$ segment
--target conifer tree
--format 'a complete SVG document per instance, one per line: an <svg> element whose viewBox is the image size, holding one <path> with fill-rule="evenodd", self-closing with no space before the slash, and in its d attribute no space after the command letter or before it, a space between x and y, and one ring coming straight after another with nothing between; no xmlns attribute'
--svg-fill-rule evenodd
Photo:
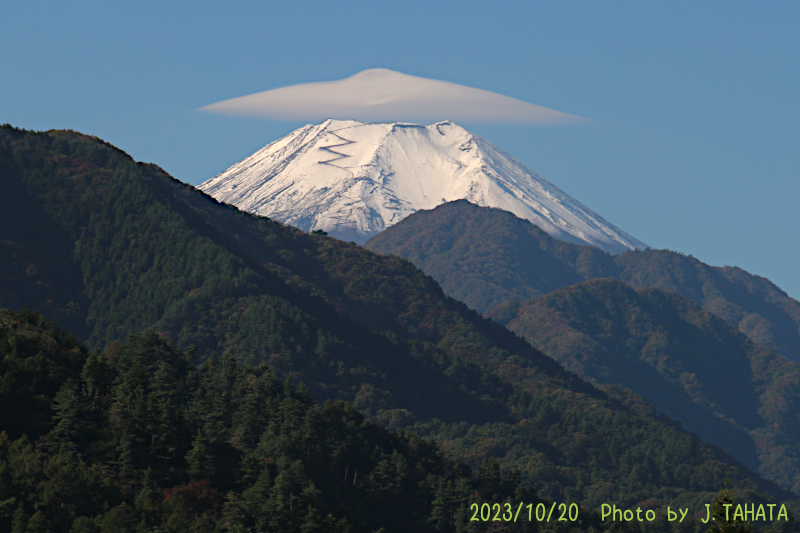
<svg viewBox="0 0 800 533"><path fill-rule="evenodd" d="M707 530L707 533L752 533L752 524L735 517L731 511L734 507L734 500L732 496L730 488L728 487L729 481L725 479L725 485L716 497L715 502L711 509L712 523Z"/></svg>

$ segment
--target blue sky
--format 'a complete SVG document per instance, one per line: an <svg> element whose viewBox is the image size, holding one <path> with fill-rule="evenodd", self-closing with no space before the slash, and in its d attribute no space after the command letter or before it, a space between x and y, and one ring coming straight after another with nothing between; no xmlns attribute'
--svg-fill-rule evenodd
<svg viewBox="0 0 800 533"><path fill-rule="evenodd" d="M714 265L736 265L773 280L795 298L800 298L800 207L800 2L685 2L245 2L225 4L205 2L31 2L6 3L0 18L0 122L30 129L72 129L103 138L141 161L154 162L182 181L196 185L302 124L216 116L196 110L217 101L293 84L341 79L367 68L379 67L484 89L591 119L587 125L560 126L460 124L491 141L629 233L655 247L681 251Z"/></svg>

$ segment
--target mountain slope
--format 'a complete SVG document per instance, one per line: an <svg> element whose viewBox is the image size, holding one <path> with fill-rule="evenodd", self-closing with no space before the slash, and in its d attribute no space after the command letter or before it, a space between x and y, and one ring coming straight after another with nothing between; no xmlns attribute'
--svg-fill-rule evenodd
<svg viewBox="0 0 800 533"><path fill-rule="evenodd" d="M636 291L621 282L609 279L595 279L564 288L529 301L509 303L496 310L506 326L580 376L599 384L612 383L628 388L641 395L660 411L682 422L685 427L724 449L767 477L796 492L800 491L800 365L752 342L723 321L676 293L650 288Z"/></svg>
<svg viewBox="0 0 800 533"><path fill-rule="evenodd" d="M432 208L444 202L465 198L477 204L502 208L530 220L555 237L569 241L595 245L613 253L646 246L610 223L485 140L448 121L425 127L411 124L326 120L322 124L305 126L274 142L198 187L220 201L235 205L243 210L289 223L306 231L323 230L336 237L361 243L418 210Z"/></svg>
<svg viewBox="0 0 800 533"><path fill-rule="evenodd" d="M395 433L369 423L350 405L334 401L320 407L303 391L277 379L268 368L238 364L232 357L210 358L200 370L193 365L195 353L179 351L152 333L132 337L128 342L91 355L72 336L63 333L36 313L0 311L0 382L14 386L0 389L0 498L0 531L280 531L284 532L413 531L468 531L469 505L479 492L487 502L514 499L537 502L538 498L513 474L502 475L495 462L487 460L477 472L448 457L437 445L411 434ZM584 512L583 519L601 530L600 520ZM535 524L520 524L516 531L535 531Z"/></svg>
<svg viewBox="0 0 800 533"><path fill-rule="evenodd" d="M497 209L489 209L461 201L440 206L433 210L417 212L369 241L365 246L379 253L395 254L410 260L440 283L447 294L460 300L483 313L508 300L521 301L585 279L612 277L637 288L654 287L677 292L717 315L755 341L795 361L800 363L800 304L768 280L735 267L712 267L692 257L666 250L633 251L611 256L596 248L578 245L554 239L527 221Z"/></svg>
<svg viewBox="0 0 800 533"><path fill-rule="evenodd" d="M0 307L24 303L32 287L52 282L54 263L79 272L62 291L78 306L52 302L56 313L63 307L87 323L86 338L93 348L112 347L114 341L149 328L183 346L195 344L202 359L215 350L253 364L267 362L280 375L303 381L317 399L348 399L373 420L395 428L405 427L429 435L475 464L494 456L505 469L519 469L542 495L564 500L571 497L593 506L614 499L620 506L648 499L658 505L705 502L727 476L742 489L761 489L781 499L790 495L750 473L726 455L683 432L638 399L615 390L601 391L588 385L508 331L446 296L432 279L401 258L380 256L346 242L300 231L222 204L168 176L156 166L140 164L104 142L72 132L29 133L6 127L0 128L0 178L35 200L38 215L59 228L58 246L52 248L52 263L36 264L46 243L20 228L25 240L4 233L4 241L17 255L0 257L5 278ZM1 196L0 228L18 225L6 207L16 199ZM32 268L16 268L30 259Z"/></svg>

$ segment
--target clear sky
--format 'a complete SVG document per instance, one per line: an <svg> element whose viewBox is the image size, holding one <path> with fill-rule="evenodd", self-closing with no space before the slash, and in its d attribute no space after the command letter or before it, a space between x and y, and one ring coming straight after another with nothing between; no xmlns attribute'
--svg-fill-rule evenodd
<svg viewBox="0 0 800 533"><path fill-rule="evenodd" d="M154 162L182 181L197 185L303 123L252 120L197 112L197 108L219 101L292 84L342 79L364 69L382 67L409 74L476 87L591 119L586 125L559 126L459 124L489 140L632 235L655 247L681 251L714 265L736 265L773 280L794 298L800 298L800 39L800 2L361 2L61 2L56 1L5 2L0 17L0 122L30 129L72 129L100 137L141 161Z"/></svg>

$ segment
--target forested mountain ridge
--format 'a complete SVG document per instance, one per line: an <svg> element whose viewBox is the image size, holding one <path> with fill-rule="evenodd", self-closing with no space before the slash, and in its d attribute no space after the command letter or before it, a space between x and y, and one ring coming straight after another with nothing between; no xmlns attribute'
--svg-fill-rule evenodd
<svg viewBox="0 0 800 533"><path fill-rule="evenodd" d="M461 300L480 312L486 312L506 301L522 301L586 279L612 277L637 288L655 287L680 293L720 317L754 341L800 363L800 304L767 279L734 267L712 267L693 257L667 250L631 251L612 256L598 249L554 239L529 222L501 210L476 206L463 200L442 205L430 211L419 211L368 241L364 246L383 254L395 254L410 260L440 283L447 294Z"/></svg>
<svg viewBox="0 0 800 533"><path fill-rule="evenodd" d="M443 397L453 397L453 409L464 403L464 416L478 407L456 387L443 389L437 366L450 367L454 381L468 380L484 394L495 394L497 383L481 383L481 370L468 360L473 357L500 360L512 353L525 356L525 365L541 367L534 375L559 387L574 381L560 366L505 331L480 318L459 303L445 298L437 284L408 262L395 258L378 256L338 240L309 235L271 220L245 214L169 177L155 166L134 163L127 155L99 141L70 132L21 135L13 130L2 138L7 155L3 162L4 177L31 197L30 206L36 209L24 227L11 217L13 210L3 209L3 227L18 228L19 239L4 241L17 252L3 257L2 270L9 273L3 289L13 297L0 302L9 308L20 304L29 287L58 286L73 300L58 302L35 300L30 305L85 320L90 328L84 337L90 346L100 346L152 326L182 345L196 344L202 353L227 350L240 359L257 362L266 360L283 372L297 372L313 388L316 382L335 389L329 395L352 396L363 374L375 382L402 378L428 384L423 390L439 390ZM42 245L34 232L40 218L74 247ZM63 268L72 267L82 275L71 277L72 287L53 280ZM406 403L413 404L425 414L426 404L406 397ZM17 198L4 197L4 208L15 203ZM591 393L592 388L575 381L575 387ZM394 358L414 354L400 366ZM330 375L338 376L339 387L328 382ZM9 148L15 141L22 149ZM51 263L38 263L45 256Z"/></svg>
<svg viewBox="0 0 800 533"><path fill-rule="evenodd" d="M136 164L124 153L98 140L71 132L30 133L7 127L0 128L0 178L21 196L0 198L0 227L14 229L2 236L0 307L37 306L50 318L70 320L93 349L144 330L153 329L182 347L194 343L202 360L214 350L251 364L266 362L280 375L303 381L316 398L347 399L372 419L394 428L407 427L431 436L475 465L495 456L505 469L515 469L543 495L563 501L571 497L592 506L610 500L622 505L647 500L654 506L707 501L727 476L740 488L759 489L785 499L788 494L741 469L724 455L683 432L639 400L618 391L594 389L508 331L444 295L438 285L406 260L377 255L353 245L318 235L311 235L218 203L193 188L175 180L153 165ZM14 202L24 202L26 209L12 209Z"/></svg>
<svg viewBox="0 0 800 533"><path fill-rule="evenodd" d="M508 302L489 314L577 374L596 383L613 383L630 389L704 439L719 446L767 477L796 492L800 490L800 365L753 342L719 318L676 293L653 288L635 290L615 279L594 279L567 287L525 302Z"/></svg>
<svg viewBox="0 0 800 533"><path fill-rule="evenodd" d="M0 311L0 382L0 396L0 531L85 532L152 531L176 532L261 531L340 533L382 530L387 532L484 531L489 524L470 523L469 503L513 501L542 502L530 489L524 489L517 473L501 473L496 460L488 459L476 472L447 456L435 443L401 432L394 433L368 422L345 402L315 403L306 392L276 378L266 365L255 367L237 363L231 356L209 358L198 371L194 351L181 352L152 332L130 337L127 343L110 345L103 353L91 352L36 313ZM595 513L581 512L582 527L605 529ZM513 525L515 531L537 531L536 523L525 521Z"/></svg>

